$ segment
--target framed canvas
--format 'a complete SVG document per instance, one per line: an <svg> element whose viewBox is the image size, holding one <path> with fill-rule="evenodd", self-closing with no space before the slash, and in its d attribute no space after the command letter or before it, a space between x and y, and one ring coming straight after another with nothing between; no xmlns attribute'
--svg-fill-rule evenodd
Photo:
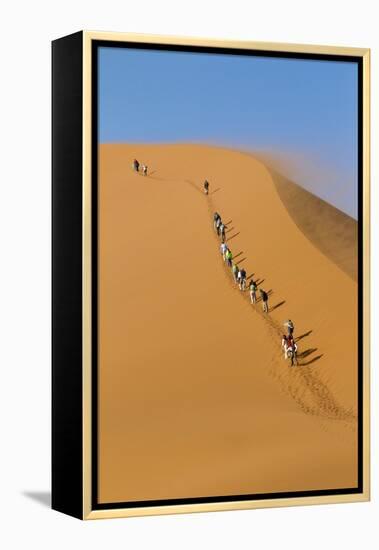
<svg viewBox="0 0 379 550"><path fill-rule="evenodd" d="M84 31L56 40L52 47L53 147L53 269L52 508L82 519L360 501L369 500L369 53L368 49L194 39Z"/></svg>

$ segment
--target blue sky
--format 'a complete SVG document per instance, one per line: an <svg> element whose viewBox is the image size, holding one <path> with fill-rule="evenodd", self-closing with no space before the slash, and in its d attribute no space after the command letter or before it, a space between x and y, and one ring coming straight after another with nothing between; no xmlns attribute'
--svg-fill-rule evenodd
<svg viewBox="0 0 379 550"><path fill-rule="evenodd" d="M101 47L99 53L99 142L158 143L189 142L206 143L268 154L282 173L352 216L357 217L357 64L342 62L190 53Z"/></svg>

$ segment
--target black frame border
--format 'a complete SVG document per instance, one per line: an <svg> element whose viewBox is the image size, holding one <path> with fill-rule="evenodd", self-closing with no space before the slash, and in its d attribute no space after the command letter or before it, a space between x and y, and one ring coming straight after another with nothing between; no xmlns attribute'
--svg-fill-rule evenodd
<svg viewBox="0 0 379 550"><path fill-rule="evenodd" d="M92 354L92 386L91 390L92 404L92 423L91 427L92 437L92 472L91 489L92 511L129 508L129 509L164 506L251 501L262 501L275 499L362 494L364 490L363 483L363 382L364 357L363 352L364 316L363 311L363 283L364 279L363 264L363 106L363 58L359 56L305 53L248 49L244 48L181 45L137 42L102 40L91 40L92 70L91 79L92 114L92 143L91 160L92 176L91 180L92 218L91 252L92 256L92 332L91 338ZM98 49L101 47L212 54L257 57L283 58L326 61L332 61L356 63L358 71L358 122L357 126L358 136L358 397L357 401L358 407L358 482L357 487L335 489L218 496L199 497L153 500L98 503L98 379L97 375L98 359L97 351L98 345L98 305L97 301L98 291L98 125Z"/></svg>
<svg viewBox="0 0 379 550"><path fill-rule="evenodd" d="M52 346L51 427L52 431L51 462L51 488L52 494L51 507L55 510L82 519L83 468L82 459L83 437L82 429L83 401L82 362L82 282L82 260L83 256L82 235L82 180L83 158L82 152L83 128L83 31L52 41L52 243Z"/></svg>

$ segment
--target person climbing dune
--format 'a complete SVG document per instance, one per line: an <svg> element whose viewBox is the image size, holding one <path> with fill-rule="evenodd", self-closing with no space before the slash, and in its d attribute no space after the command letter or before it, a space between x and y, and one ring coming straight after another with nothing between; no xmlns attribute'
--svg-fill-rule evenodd
<svg viewBox="0 0 379 550"><path fill-rule="evenodd" d="M139 167L140 165L137 159L134 159L133 164L133 170L137 172L139 172Z"/></svg>
<svg viewBox="0 0 379 550"><path fill-rule="evenodd" d="M206 180L205 179L203 186L204 192L207 196L209 193L209 182Z"/></svg>
<svg viewBox="0 0 379 550"><path fill-rule="evenodd" d="M228 267L232 268L232 262L233 256L231 251L228 247L226 254L225 252L225 257Z"/></svg>
<svg viewBox="0 0 379 550"><path fill-rule="evenodd" d="M244 268L242 268L239 273L239 286L241 291L244 291L246 287L246 276L247 276L246 272Z"/></svg>
<svg viewBox="0 0 379 550"><path fill-rule="evenodd" d="M220 236L220 228L222 224L222 221L220 216L216 222L216 231L218 236Z"/></svg>
<svg viewBox="0 0 379 550"><path fill-rule="evenodd" d="M218 212L215 212L213 218L214 228L216 232L217 230L217 226L218 220L221 220L221 217Z"/></svg>
<svg viewBox="0 0 379 550"><path fill-rule="evenodd" d="M226 257L226 253L228 249L227 244L223 242L220 247L220 252L222 256L224 261L225 261Z"/></svg>
<svg viewBox="0 0 379 550"><path fill-rule="evenodd" d="M287 337L287 357L290 356L291 360L291 366L297 365L297 345L294 340L293 336L292 335Z"/></svg>
<svg viewBox="0 0 379 550"><path fill-rule="evenodd" d="M284 327L285 325L287 328L287 332L289 336L292 336L294 331L294 325L290 318L289 320L284 323Z"/></svg>
<svg viewBox="0 0 379 550"><path fill-rule="evenodd" d="M226 228L228 227L222 222L220 225L220 234L222 242L225 242Z"/></svg>
<svg viewBox="0 0 379 550"><path fill-rule="evenodd" d="M249 285L249 289L251 302L253 304L257 303L256 302L256 297L257 285L253 279L252 278Z"/></svg>
<svg viewBox="0 0 379 550"><path fill-rule="evenodd" d="M260 293L262 301L262 307L264 312L267 313L268 313L268 296L267 292L262 289L260 289Z"/></svg>
<svg viewBox="0 0 379 550"><path fill-rule="evenodd" d="M232 271L234 282L236 283L238 282L239 268L237 264L233 263L232 267Z"/></svg>

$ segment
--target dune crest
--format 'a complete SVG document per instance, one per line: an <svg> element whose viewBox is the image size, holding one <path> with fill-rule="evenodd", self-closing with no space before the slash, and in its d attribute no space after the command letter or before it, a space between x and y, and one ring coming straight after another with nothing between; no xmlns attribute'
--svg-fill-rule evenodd
<svg viewBox="0 0 379 550"><path fill-rule="evenodd" d="M276 189L285 207L303 234L326 256L356 282L358 278L358 225L357 221L332 205L303 188L299 185L289 180L270 167L269 161L266 165L271 173Z"/></svg>

